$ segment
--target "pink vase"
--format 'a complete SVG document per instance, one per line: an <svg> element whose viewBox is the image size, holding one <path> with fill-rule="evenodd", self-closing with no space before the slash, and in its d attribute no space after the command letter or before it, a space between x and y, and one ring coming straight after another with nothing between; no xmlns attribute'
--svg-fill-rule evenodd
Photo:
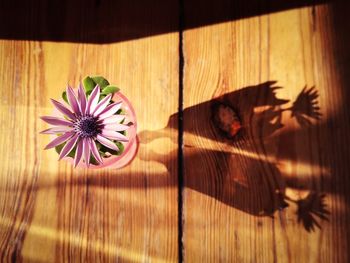
<svg viewBox="0 0 350 263"><path fill-rule="evenodd" d="M99 165L90 164L89 169L98 169L107 168L116 169L121 168L125 166L131 162L135 156L137 152L138 147L137 134L137 126L136 115L134 110L130 102L121 92L118 92L113 95L112 100L115 101L122 101L122 108L126 115L124 123L132 123L126 133L126 135L129 139L128 142L122 142L124 146L124 150L122 154L117 156L115 155L105 158L101 158L103 159L103 163ZM74 161L72 157L66 157L62 159L70 162L73 166L73 161ZM86 168L85 163L81 162L76 167ZM53 113L55 115L59 114L56 108Z"/></svg>
<svg viewBox="0 0 350 263"><path fill-rule="evenodd" d="M137 152L138 147L137 134L137 128L136 115L133 107L129 100L120 92L116 92L113 97L113 101L123 101L122 108L126 113L126 117L124 123L132 123L130 127L127 131L126 135L130 140L124 144L124 151L121 155L117 156L113 155L107 158L103 158L103 164L97 165L93 165L91 164L89 168L93 169L108 168L116 169L121 168L125 166L131 162L135 156ZM85 164L82 163L79 165L85 167Z"/></svg>

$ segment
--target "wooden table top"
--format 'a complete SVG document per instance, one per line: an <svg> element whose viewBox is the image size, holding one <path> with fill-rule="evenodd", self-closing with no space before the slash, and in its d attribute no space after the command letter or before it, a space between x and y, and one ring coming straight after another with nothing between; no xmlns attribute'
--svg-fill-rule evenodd
<svg viewBox="0 0 350 263"><path fill-rule="evenodd" d="M292 1L288 4L277 4L273 1L196 1L137 1L88 0L39 2L35 4L13 0L0 2L0 82L1 86L0 125L0 262L319 262L349 262L350 226L349 200L350 182L350 112L346 104L350 96L350 41L349 4L342 1ZM59 98L67 83L76 86L82 78L91 74L102 75L118 86L134 105L137 117L139 146L136 157L131 164L119 170L74 168L68 162L60 161L54 150L43 150L50 137L38 134L48 126L38 118L51 113L52 107L49 98ZM236 112L242 127L235 136L228 136L214 119L231 108Z"/></svg>

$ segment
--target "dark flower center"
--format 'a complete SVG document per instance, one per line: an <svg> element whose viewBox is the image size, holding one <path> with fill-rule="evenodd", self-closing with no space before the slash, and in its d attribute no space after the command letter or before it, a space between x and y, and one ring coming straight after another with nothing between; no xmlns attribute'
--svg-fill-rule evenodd
<svg viewBox="0 0 350 263"><path fill-rule="evenodd" d="M101 126L99 125L96 117L87 115L88 116L83 116L76 121L74 125L74 127L75 131L80 135L78 136L85 138L96 137L101 131Z"/></svg>

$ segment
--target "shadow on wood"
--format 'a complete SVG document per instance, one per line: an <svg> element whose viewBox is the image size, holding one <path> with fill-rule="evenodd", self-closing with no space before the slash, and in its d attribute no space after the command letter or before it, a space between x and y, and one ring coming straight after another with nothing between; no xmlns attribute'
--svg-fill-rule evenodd
<svg viewBox="0 0 350 263"><path fill-rule="evenodd" d="M306 205L309 199L294 200L286 195L286 188L290 181L282 175L278 167L278 159L273 152L269 152L269 145L285 145L290 136L283 137L283 133L279 130L284 127L282 120L282 112L291 111L290 116L300 125L300 129L293 132L302 136L303 130L316 128L320 115L318 104L318 94L315 88L303 89L291 107L284 107L289 100L277 98L275 91L282 88L275 85L277 81L269 81L255 86L246 87L185 109L183 113L184 123L184 162L190 165L185 165L185 175L184 186L214 198L226 204L253 215L260 216L272 216L276 210L281 210L288 206L288 202L293 202L306 208L315 206ZM242 127L238 134L233 138L218 127L215 117L218 105L224 105L232 108L236 112L240 119ZM147 143L161 137L170 137L177 143L177 128L176 121L179 115L175 114L170 117L167 128L157 131L145 131L140 133L141 143ZM300 222L301 220L308 231L313 230L314 225L319 226L315 218L310 216L304 209L298 209L304 213L297 214ZM295 156L292 147L282 147L284 158L296 162L299 156ZM328 210L320 210L315 215L322 219L326 217ZM189 145L187 141L195 142L197 137L201 137L201 145ZM314 192L322 202L324 195L319 194L316 189L307 189ZM295 189L304 184L300 182L292 184ZM152 153L158 161L162 160L161 155ZM304 158L303 162L312 164L313 160ZM192 140L185 139L193 136ZM307 154L303 157L308 158Z"/></svg>
<svg viewBox="0 0 350 263"><path fill-rule="evenodd" d="M121 0L117 1L109 0L65 0L61 1L57 0L48 1L40 0L35 1L7 0L0 3L0 39L35 40L96 43L111 43L179 31L179 17L182 17L179 10L179 1L168 0L164 1ZM189 29L254 16L296 8L321 4L328 0L303 0L281 1L263 1L257 0L241 1L220 0L215 2L209 1L190 0L184 2L184 11L186 20L182 22L184 29ZM227 6L225 13L222 13L222 6Z"/></svg>

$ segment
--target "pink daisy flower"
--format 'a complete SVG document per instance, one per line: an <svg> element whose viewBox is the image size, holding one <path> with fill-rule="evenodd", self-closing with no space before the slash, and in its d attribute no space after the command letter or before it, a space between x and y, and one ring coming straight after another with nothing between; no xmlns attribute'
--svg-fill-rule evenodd
<svg viewBox="0 0 350 263"><path fill-rule="evenodd" d="M57 134L59 136L51 141L44 149L49 149L65 143L59 155L59 160L65 157L76 147L74 159L74 168L78 165L81 160L84 160L86 166L89 166L91 154L100 165L103 161L96 144L98 142L108 148L115 151L119 151L118 147L114 141L127 142L128 138L120 132L127 130L129 126L121 123L126 116L120 114L116 115L117 111L121 108L122 102L116 102L110 103L113 94L108 95L100 101L100 87L97 85L93 90L87 100L84 88L80 84L77 97L72 88L68 86L66 91L67 97L70 107L63 104L53 99L51 101L58 111L62 114L62 118L49 116L42 116L41 119L54 126L41 132L44 134Z"/></svg>

